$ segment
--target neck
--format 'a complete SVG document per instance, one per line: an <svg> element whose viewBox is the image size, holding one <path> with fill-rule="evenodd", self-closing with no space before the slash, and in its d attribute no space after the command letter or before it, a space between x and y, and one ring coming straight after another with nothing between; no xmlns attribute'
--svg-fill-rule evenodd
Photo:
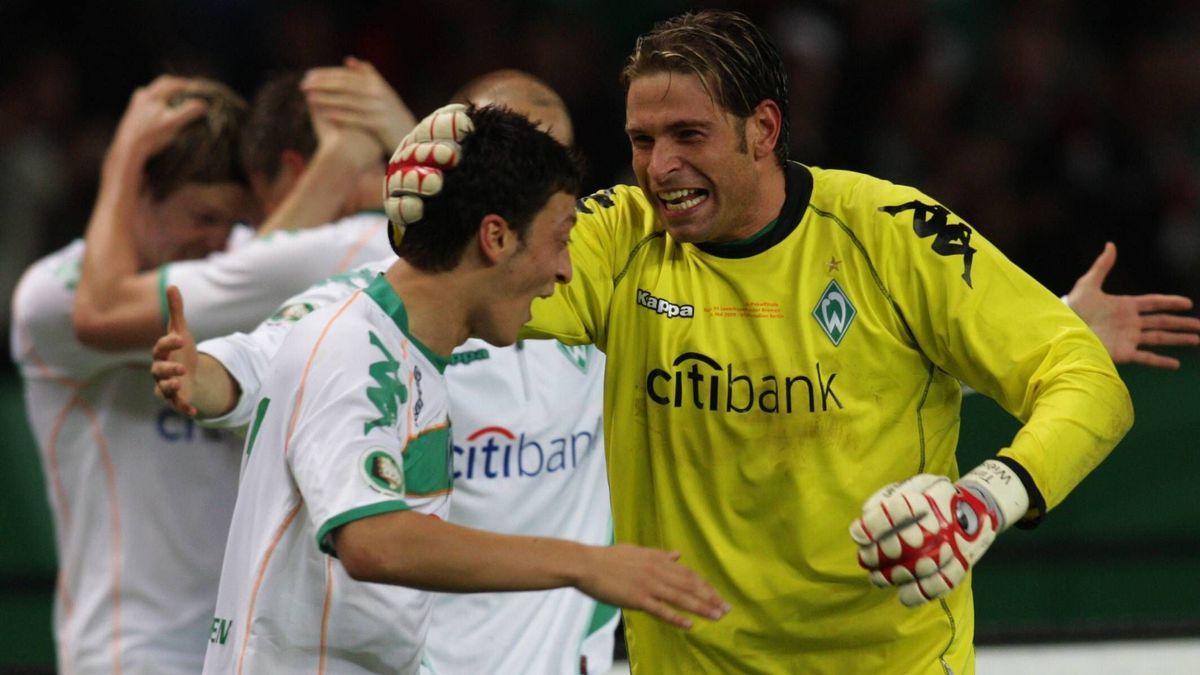
<svg viewBox="0 0 1200 675"><path fill-rule="evenodd" d="M469 337L467 304L456 289L464 288L464 284L456 284L450 278L454 273L427 273L412 267L402 260L398 260L383 274L403 302L407 313L411 335L438 355L448 358L453 350Z"/></svg>
<svg viewBox="0 0 1200 675"><path fill-rule="evenodd" d="M770 157L770 169L765 171L762 177L757 183L759 191L746 215L746 225L731 233L727 241L739 241L751 238L759 233L778 217L786 200L786 175L784 170L775 163L774 157Z"/></svg>

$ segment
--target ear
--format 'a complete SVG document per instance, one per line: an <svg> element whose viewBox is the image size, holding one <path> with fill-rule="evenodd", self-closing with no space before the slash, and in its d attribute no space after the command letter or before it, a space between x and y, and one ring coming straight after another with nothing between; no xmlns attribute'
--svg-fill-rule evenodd
<svg viewBox="0 0 1200 675"><path fill-rule="evenodd" d="M502 262L513 255L519 247L519 238L517 234L509 225L506 219L496 214L488 214L481 220L478 232L479 249L484 259L493 264Z"/></svg>
<svg viewBox="0 0 1200 675"><path fill-rule="evenodd" d="M780 136L782 125L782 114L778 105L770 99L765 99L758 104L747 120L746 128L747 142L753 153L755 161L773 155Z"/></svg>
<svg viewBox="0 0 1200 675"><path fill-rule="evenodd" d="M288 178L294 180L304 173L307 166L308 160L303 154L296 150L292 149L286 149L281 153L280 160L280 174L287 172Z"/></svg>

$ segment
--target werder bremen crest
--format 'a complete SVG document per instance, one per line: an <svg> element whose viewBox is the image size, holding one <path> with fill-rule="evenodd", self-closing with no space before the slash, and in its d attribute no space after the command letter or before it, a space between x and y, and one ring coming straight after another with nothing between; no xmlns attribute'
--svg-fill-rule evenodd
<svg viewBox="0 0 1200 675"><path fill-rule="evenodd" d="M591 345L575 345L571 346L558 342L557 346L566 358L582 372L586 374L588 372L592 351Z"/></svg>
<svg viewBox="0 0 1200 675"><path fill-rule="evenodd" d="M812 314L822 329L836 347L838 346L849 329L857 313L855 308L836 280L832 280L822 294L813 310Z"/></svg>

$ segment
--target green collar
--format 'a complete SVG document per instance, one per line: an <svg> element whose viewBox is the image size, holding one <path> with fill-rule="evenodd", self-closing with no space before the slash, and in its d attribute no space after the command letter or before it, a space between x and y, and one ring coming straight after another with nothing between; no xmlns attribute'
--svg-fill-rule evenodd
<svg viewBox="0 0 1200 675"><path fill-rule="evenodd" d="M397 327L405 334L437 369L442 374L449 363L448 359L437 354L412 335L409 329L407 313L403 302L385 276L381 274L365 289L365 293L374 300L387 315L392 318Z"/></svg>

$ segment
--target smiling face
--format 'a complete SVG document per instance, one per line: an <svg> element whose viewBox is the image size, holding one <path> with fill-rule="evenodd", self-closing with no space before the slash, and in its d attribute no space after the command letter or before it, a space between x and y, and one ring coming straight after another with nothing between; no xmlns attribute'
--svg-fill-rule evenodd
<svg viewBox="0 0 1200 675"><path fill-rule="evenodd" d="M497 346L509 345L516 341L520 328L531 319L530 306L534 298L552 296L556 283L566 283L571 279L572 269L567 246L571 230L575 222L575 196L564 191L551 196L543 208L535 215L521 239L517 241L515 232L508 230L508 236L512 238L509 252L495 267L496 283L492 285L491 297L486 300L474 328L475 335Z"/></svg>
<svg viewBox="0 0 1200 675"><path fill-rule="evenodd" d="M747 119L738 118L717 106L697 75L667 71L658 71L635 77L628 87L626 131L632 146L632 166L637 179L670 234L675 240L695 243L733 241L751 236L776 217L778 206L763 198L762 179L766 172L780 170L773 157L774 136L764 137L760 120L766 101Z"/></svg>
<svg viewBox="0 0 1200 675"><path fill-rule="evenodd" d="M156 203L147 196L138 237L139 254L143 268L151 268L168 262L202 257L224 248L232 227L237 222L244 220L251 203L250 193L243 187L235 183L202 184L189 182Z"/></svg>

